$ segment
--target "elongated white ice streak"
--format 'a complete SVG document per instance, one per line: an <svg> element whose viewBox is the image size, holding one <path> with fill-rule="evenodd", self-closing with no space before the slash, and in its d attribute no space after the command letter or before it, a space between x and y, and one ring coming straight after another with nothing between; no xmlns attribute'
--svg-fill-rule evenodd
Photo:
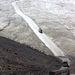
<svg viewBox="0 0 75 75"><path fill-rule="evenodd" d="M18 6L17 7L16 2L13 2L12 4L17 14L21 15L20 16L24 18L24 19L28 24L33 31L44 44L52 51L55 56L65 56L67 54L65 53L56 46L44 33L41 33L37 30L39 30L39 28L32 19L22 13Z"/></svg>
<svg viewBox="0 0 75 75"><path fill-rule="evenodd" d="M34 26L35 26L38 30L39 28L32 19L31 20L28 16L24 15L16 4L17 0L16 2L13 2L12 5L13 5L15 10L17 14L24 18L24 20L28 23L30 27ZM32 23L32 26L31 25Z"/></svg>

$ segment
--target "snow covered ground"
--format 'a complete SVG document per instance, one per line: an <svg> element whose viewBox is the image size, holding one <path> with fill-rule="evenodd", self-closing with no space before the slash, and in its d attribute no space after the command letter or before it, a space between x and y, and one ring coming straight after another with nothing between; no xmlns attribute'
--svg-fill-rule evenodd
<svg viewBox="0 0 75 75"><path fill-rule="evenodd" d="M75 47L74 48L75 44L75 36L74 38L75 34L75 24L74 26L75 22L74 23L75 15L74 17L75 10L75 6L74 1L64 0L59 1L55 0L41 0L43 1L37 0L39 1L35 0L36 1L30 0L28 1L24 0L24 1L22 0L22 1L18 3L18 5L24 14L25 14L32 18L38 26L40 26L48 36L48 37L54 41L60 48L68 54L69 53L70 55L72 50L74 52L75 50L74 51ZM75 53L73 54L74 55Z"/></svg>
<svg viewBox="0 0 75 75"><path fill-rule="evenodd" d="M36 1L30 0L19 0L22 1L18 3L18 5L24 14L25 14L33 19L37 25L43 29L43 30L52 41L54 41L57 46L65 52L70 55L71 55L75 56L75 20L74 22L75 18L75 1L73 0L57 0L59 1L55 0L34 0ZM41 42L40 41L35 35L29 27L28 27L26 22L18 15L16 13L11 4L11 3L15 1L16 0L8 0L10 1L4 0L0 0L0 15L1 13L0 18L0 36L4 36L16 41L21 42L19 43L24 43L40 50L46 53L50 54L52 54L48 52L51 51L47 49L45 45ZM36 41L38 42L35 42Z"/></svg>
<svg viewBox="0 0 75 75"><path fill-rule="evenodd" d="M31 15L31 14L34 15L35 13L36 16L40 16L44 18L47 18L52 20L53 19L58 22L59 22L69 30L71 31L74 36L75 36L75 21L74 23L75 17L75 0L57 0L59 1L55 0L37 0L39 1L35 0L35 1L30 0L28 1L24 0L24 2L23 4L23 0L22 1L22 2L19 3L23 5L19 5L23 8L22 10L26 13L24 14ZM59 17L61 19L58 19ZM55 19L56 17L57 19Z"/></svg>

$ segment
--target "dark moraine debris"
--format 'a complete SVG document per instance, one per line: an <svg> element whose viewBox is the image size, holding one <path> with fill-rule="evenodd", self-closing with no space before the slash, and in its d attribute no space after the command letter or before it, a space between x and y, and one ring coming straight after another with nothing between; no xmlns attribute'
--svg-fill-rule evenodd
<svg viewBox="0 0 75 75"><path fill-rule="evenodd" d="M47 55L41 52L36 49L34 49L26 45L22 44L19 43L4 37L0 37L0 75L48 75L49 71L52 70L59 69L61 67L62 63L62 61L53 56Z"/></svg>

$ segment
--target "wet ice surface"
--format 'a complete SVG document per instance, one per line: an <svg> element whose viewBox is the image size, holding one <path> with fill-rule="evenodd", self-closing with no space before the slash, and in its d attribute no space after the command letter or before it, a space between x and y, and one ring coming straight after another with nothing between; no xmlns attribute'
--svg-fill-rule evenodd
<svg viewBox="0 0 75 75"><path fill-rule="evenodd" d="M52 38L53 41L64 51L68 54L69 54L74 55L75 53L73 54L73 53L71 54L71 51L73 51L74 53L75 49L74 51L75 47L74 48L75 44L74 39L75 41L74 35L75 35L74 33L75 27L74 23L75 24L74 22L75 6L74 2L66 0L65 1L61 0L63 1L58 0L60 1L52 0L48 1L50 0L45 0L39 1L41 0L37 1L38 0L32 1L33 0L25 1L27 0L23 1L17 3L20 8L24 14L28 15L30 17L35 21L37 25L41 27L43 30L48 36L48 37Z"/></svg>
<svg viewBox="0 0 75 75"><path fill-rule="evenodd" d="M58 0L59 1L55 0L40 0L42 1L38 0L39 1L35 0L36 1L30 0L19 0L22 1L17 3L20 8L24 14L28 15L30 17L35 21L38 26L42 28L45 33L46 33L49 38L53 40L58 47L68 54L71 55L75 56L75 49L74 51L75 47L75 38L74 34L75 28L75 21L74 23L75 18L74 13L75 15L75 5L74 0L60 0L62 1ZM0 15L1 13L0 18L1 16L0 21L0 30L4 29L4 30L0 32L0 35L3 36L10 38L21 43L24 43L29 45L42 51L46 53L52 54L51 52L49 53L50 49L49 51L47 47L46 49L46 47L35 35L24 20L18 15L16 13L11 4L11 3L16 0L9 0L9 2L5 0L4 1L0 1Z"/></svg>
<svg viewBox="0 0 75 75"><path fill-rule="evenodd" d="M28 1L24 0L24 1L18 3L22 4L19 6L22 7L22 11L26 14L30 16L36 16L37 17L38 16L42 18L43 18L47 19L46 18L50 19L50 20L55 22L59 22L74 34L72 35L75 35L75 26L74 23L75 25L74 19L75 21L75 4L74 0L69 1L71 0L60 0L62 1L58 0L60 1L52 0L48 1L50 0L41 0L43 1L37 0L39 1L35 0L35 1L30 0ZM38 17L37 20L38 22Z"/></svg>

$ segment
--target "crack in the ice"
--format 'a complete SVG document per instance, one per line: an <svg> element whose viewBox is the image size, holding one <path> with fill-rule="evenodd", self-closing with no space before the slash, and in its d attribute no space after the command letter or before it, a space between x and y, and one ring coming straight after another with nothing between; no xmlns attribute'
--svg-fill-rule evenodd
<svg viewBox="0 0 75 75"><path fill-rule="evenodd" d="M11 24L10 23L11 20L9 20L8 25L4 26L2 30L1 28L0 31L2 31Z"/></svg>

